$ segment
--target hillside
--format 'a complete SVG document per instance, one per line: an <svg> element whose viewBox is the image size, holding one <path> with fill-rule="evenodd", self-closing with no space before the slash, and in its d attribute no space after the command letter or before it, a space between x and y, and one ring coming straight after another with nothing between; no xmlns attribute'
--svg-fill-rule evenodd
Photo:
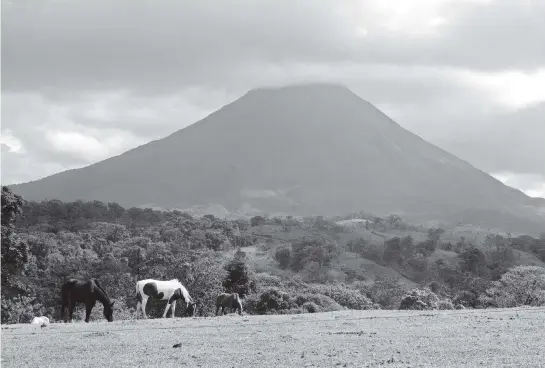
<svg viewBox="0 0 545 368"><path fill-rule="evenodd" d="M512 309L450 311L347 311L299 315L253 316L235 316L204 318L163 319L65 324L52 324L46 328L30 325L14 325L2 327L2 367L34 367L45 366L66 367L82 366L149 367L306 367L446 367L536 367L545 365L545 344L542 344L545 312L544 308L516 308ZM181 348L172 348L180 342ZM27 354L31 349L37 354Z"/></svg>
<svg viewBox="0 0 545 368"><path fill-rule="evenodd" d="M483 226L535 233L545 230L545 217L538 214L538 204L519 191L506 186L494 178L404 129L372 105L342 86L325 84L311 84L277 88L268 88L253 90L198 122L169 136L84 168L59 173L37 181L11 186L14 191L28 200L59 199L64 201L83 200L115 201L126 207L134 206L185 209L200 205L219 205L231 212L287 213L295 215L337 215L364 209L379 214L396 212L422 220L444 219L449 221L476 222Z"/></svg>
<svg viewBox="0 0 545 368"><path fill-rule="evenodd" d="M116 319L134 319L134 283L143 278L180 279L199 305L197 315L213 316L215 298L220 292L237 290L243 297L246 312L252 314L326 312L345 308L363 310L379 308L397 309L407 292L432 286L442 308L532 305L543 305L542 297L502 298L488 292L506 272L523 272L525 281L534 272L544 272L545 237L519 236L473 233L467 228L441 229L410 225L402 220L381 219L374 217L372 222L347 227L320 217L309 217L304 219L256 217L231 221L209 215L199 218L177 211L166 212L135 208L125 209L115 203L104 204L100 201L63 203L59 201L25 202L3 187L2 260L2 323L29 322L33 315L48 315L56 321L59 317L59 288L67 278L97 278L116 303ZM165 305L155 302L149 304L148 313L152 316L162 313ZM101 306L93 310L92 317L101 319Z"/></svg>

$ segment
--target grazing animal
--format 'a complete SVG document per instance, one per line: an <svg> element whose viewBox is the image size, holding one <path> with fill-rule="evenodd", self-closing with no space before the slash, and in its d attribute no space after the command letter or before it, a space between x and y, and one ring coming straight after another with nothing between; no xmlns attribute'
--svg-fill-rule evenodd
<svg viewBox="0 0 545 368"><path fill-rule="evenodd" d="M239 315L243 314L242 313L242 302L240 298L238 293L222 293L217 296L216 301L216 317L218 314L219 309L221 306L221 312L223 316L225 308L230 308L232 313L235 310L237 310Z"/></svg>
<svg viewBox="0 0 545 368"><path fill-rule="evenodd" d="M31 324L37 324L42 326L46 325L45 326L49 325L50 322L48 317L43 316L41 317L34 317L32 321L31 320Z"/></svg>
<svg viewBox="0 0 545 368"><path fill-rule="evenodd" d="M104 308L103 312L104 316L108 322L113 322L113 308L114 302L110 301L109 297L96 279L92 279L85 281L70 279L61 286L61 302L62 306L61 310L63 322L68 322L68 319L72 320L74 307L78 303L85 303L86 309L86 313L85 322L89 322L90 315L92 310L95 305L97 300L101 302Z"/></svg>
<svg viewBox="0 0 545 368"><path fill-rule="evenodd" d="M148 318L145 311L147 302L149 298L157 300L166 300L167 304L162 317L165 318L170 307L172 307L172 319L175 315L176 301L179 300L183 300L186 305L186 315L193 316L196 309L196 304L192 299L187 290L178 279L174 279L165 281L149 279L137 281L136 286L137 299L136 316L137 318L140 307L144 318Z"/></svg>

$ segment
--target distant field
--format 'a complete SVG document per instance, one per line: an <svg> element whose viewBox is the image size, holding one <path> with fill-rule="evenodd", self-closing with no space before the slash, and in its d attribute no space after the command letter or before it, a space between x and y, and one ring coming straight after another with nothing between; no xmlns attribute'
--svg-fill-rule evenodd
<svg viewBox="0 0 545 368"><path fill-rule="evenodd" d="M233 367L373 367L377 366L398 367L545 367L545 308L525 308L523 309L443 311L346 311L316 314L263 316L246 316L230 315L225 317L169 319L61 324L53 324L46 328L30 325L14 325L2 326L2 367ZM177 343L183 344L180 348L172 348Z"/></svg>

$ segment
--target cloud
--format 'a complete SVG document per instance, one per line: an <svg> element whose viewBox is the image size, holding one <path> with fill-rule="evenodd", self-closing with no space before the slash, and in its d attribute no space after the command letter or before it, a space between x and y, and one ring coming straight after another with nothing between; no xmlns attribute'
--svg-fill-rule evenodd
<svg viewBox="0 0 545 368"><path fill-rule="evenodd" d="M544 67L530 73L526 73L519 71L511 71L500 73L477 73L469 71L460 72L460 77L464 79L466 83L491 96L499 105L503 105L509 108L519 108L528 106L545 100L545 62Z"/></svg>
<svg viewBox="0 0 545 368"><path fill-rule="evenodd" d="M25 154L25 149L20 139L14 136L10 129L6 129L2 134L0 138L1 143L2 147L2 152L7 152L19 154Z"/></svg>
<svg viewBox="0 0 545 368"><path fill-rule="evenodd" d="M545 99L545 47L545 2L526 0L382 0L360 1L279 0L273 1L185 1L163 0L155 4L145 0L86 0L76 1L44 0L38 3L23 1L4 2L2 8L2 150L2 173L8 182L35 179L63 169L79 167L167 135L198 120L255 87L309 81L340 81L389 115L401 125L487 171L543 174L542 126L539 119Z"/></svg>
<svg viewBox="0 0 545 368"><path fill-rule="evenodd" d="M498 111L486 112L467 118L465 122L460 122L458 132L454 124L442 124L443 134L436 133L434 141L448 151L470 162L477 167L488 172L508 172L524 174L531 173L545 176L545 146L542 141L545 136L545 102L514 111Z"/></svg>
<svg viewBox="0 0 545 368"><path fill-rule="evenodd" d="M144 93L156 93L178 88L182 85L207 85L214 88L224 85L231 73L249 67L271 63L280 66L295 63L343 63L447 66L466 69L495 70L519 69L529 71L544 65L545 49L536 46L545 44L545 3L513 0L481 1L418 1L409 3L396 1L346 1L340 2L301 0L295 2L284 0L261 2L239 0L226 2L212 1L186 2L164 0L160 6L141 0L46 1L39 5L16 1L4 6L3 61L4 88L8 90L87 89L105 90L127 88ZM362 38L361 28L367 30Z"/></svg>
<svg viewBox="0 0 545 368"><path fill-rule="evenodd" d="M505 184L519 189L531 197L538 197L545 198L545 175L531 174L524 174L508 172L499 172L490 174Z"/></svg>

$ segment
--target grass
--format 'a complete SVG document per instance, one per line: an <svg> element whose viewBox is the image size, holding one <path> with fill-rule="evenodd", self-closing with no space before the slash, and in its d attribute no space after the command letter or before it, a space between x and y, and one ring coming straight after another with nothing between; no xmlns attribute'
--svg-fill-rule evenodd
<svg viewBox="0 0 545 368"><path fill-rule="evenodd" d="M543 341L543 327L545 323L545 308L445 311L346 311L316 314L261 316L245 316L231 315L222 317L169 319L61 324L52 324L46 328L30 325L11 325L2 327L2 367L97 367L101 366L124 367L257 367L373 367L377 366L400 367L534 367L545 366L545 345ZM181 347L173 348L179 342Z"/></svg>

